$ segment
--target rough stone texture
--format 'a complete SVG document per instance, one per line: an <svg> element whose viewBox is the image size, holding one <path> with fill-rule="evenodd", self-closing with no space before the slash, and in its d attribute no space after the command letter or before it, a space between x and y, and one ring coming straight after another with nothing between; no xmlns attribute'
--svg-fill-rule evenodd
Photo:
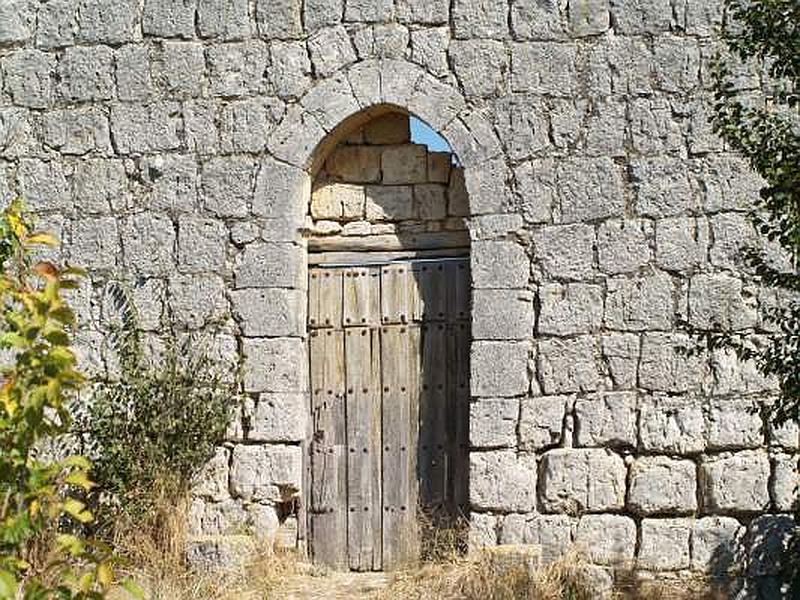
<svg viewBox="0 0 800 600"><path fill-rule="evenodd" d="M743 527L735 518L720 516L699 518L694 522L691 540L691 568L709 573L725 573L735 564L738 539L743 532Z"/></svg>
<svg viewBox="0 0 800 600"><path fill-rule="evenodd" d="M516 429L519 418L519 401L515 399L482 399L472 403L470 407L470 445L476 448L509 447L515 446L517 441Z"/></svg>
<svg viewBox="0 0 800 600"><path fill-rule="evenodd" d="M641 523L641 540L637 562L637 566L643 569L657 571L687 569L690 565L690 541L692 534L692 521L688 519L643 519Z"/></svg>
<svg viewBox="0 0 800 600"><path fill-rule="evenodd" d="M474 452L470 454L470 502L477 510L526 511L534 510L536 503L536 459L534 455L517 454L511 450L499 450L487 452Z"/></svg>
<svg viewBox="0 0 800 600"><path fill-rule="evenodd" d="M635 393L629 392L611 392L590 395L585 399L576 401L575 408L577 443L581 446L636 446L637 441L636 430L637 399Z"/></svg>
<svg viewBox="0 0 800 600"><path fill-rule="evenodd" d="M501 544L534 544L541 547L542 559L545 563L558 559L570 549L576 525L576 520L566 515L520 514L509 514L504 518L499 540Z"/></svg>
<svg viewBox="0 0 800 600"><path fill-rule="evenodd" d="M307 440L307 251L319 243L400 248L447 246L470 256L472 275L471 413L472 451L472 541L542 544L545 557L557 557L574 539L589 543L597 563L627 557L652 570L687 568L685 516L695 516L688 553L689 569L715 571L742 523L768 509L776 514L753 519L752 538L764 542L767 526L784 523L796 494L797 427L761 430L761 419L748 409L772 400L777 384L724 350L684 355L692 341L682 324L769 335L763 313L784 301L760 289L745 265L740 247L754 243L778 266L791 264L775 248L760 241L746 216L761 182L710 128L709 64L723 14L721 2L654 0L394 0L0 0L0 207L18 194L65 246L42 256L88 268L88 279L73 295L79 319L76 352L90 375L115 374L114 357L104 350L102 333L116 316L106 296L112 281L129 281L148 347L157 350L168 316L182 329L214 333L214 354L242 370L246 400L191 507L191 533L213 537L248 527L273 535L289 506L303 505L301 444ZM441 132L455 154L430 152L410 138L407 111ZM201 559L230 560L241 544L206 538L191 550ZM763 75L748 65L737 72L738 88L756 93ZM670 486L685 475L688 490L697 471L697 507ZM767 552L754 558L755 572L771 573ZM581 509L599 513L576 519L564 513Z"/></svg>
<svg viewBox="0 0 800 600"><path fill-rule="evenodd" d="M630 471L630 486L628 498L628 506L634 512L645 515L660 514L680 514L694 511L697 507L696 493L697 485L696 465L692 462L685 460L676 460L665 457L641 457L634 462Z"/></svg>
<svg viewBox="0 0 800 600"><path fill-rule="evenodd" d="M624 503L626 469L623 460L615 454L602 450L564 450L559 449L546 452L542 459L541 496L542 507L547 512L565 512L569 514L577 514L584 511L595 512L618 509L622 507Z"/></svg>
<svg viewBox="0 0 800 600"><path fill-rule="evenodd" d="M588 515L581 518L578 524L575 537L576 546L585 550L595 563L607 565L611 565L631 560L634 554L636 535L636 523L628 517L617 515Z"/></svg>
<svg viewBox="0 0 800 600"><path fill-rule="evenodd" d="M707 459L700 464L699 480L705 508L717 512L756 512L767 508L769 504L768 481L770 466L767 454L759 451L743 451L736 454Z"/></svg>

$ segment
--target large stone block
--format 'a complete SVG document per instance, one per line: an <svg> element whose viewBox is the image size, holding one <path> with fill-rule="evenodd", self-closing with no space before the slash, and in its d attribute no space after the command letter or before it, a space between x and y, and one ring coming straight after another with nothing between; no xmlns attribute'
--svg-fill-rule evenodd
<svg viewBox="0 0 800 600"><path fill-rule="evenodd" d="M501 39L508 36L508 7L505 3L484 2L477 0L456 0L452 5L452 18L455 38L490 38Z"/></svg>
<svg viewBox="0 0 800 600"><path fill-rule="evenodd" d="M252 440L272 442L296 442L304 440L306 435L307 407L308 400L305 394L291 393L261 393L251 414L247 420L247 427L246 431L247 439Z"/></svg>
<svg viewBox="0 0 800 600"><path fill-rule="evenodd" d="M544 284L540 286L538 292L539 312L537 324L537 330L539 334L564 336L578 334L593 333L599 329L602 321L603 289L599 285L576 283L569 284Z"/></svg>
<svg viewBox="0 0 800 600"><path fill-rule="evenodd" d="M563 223L590 221L615 217L621 217L624 213L626 200L624 194L621 170L609 157L591 159L571 159L558 162L557 176L559 193L561 200L561 217Z"/></svg>
<svg viewBox="0 0 800 600"><path fill-rule="evenodd" d="M504 341L477 341L472 343L470 367L471 367L471 385L473 395L486 397L499 396L508 397L526 394L530 385L528 371L528 366L530 347L528 342Z"/></svg>
<svg viewBox="0 0 800 600"><path fill-rule="evenodd" d="M220 502L229 498L229 473L230 453L228 449L220 447L216 449L213 457L205 464L200 472L197 476L191 491L193 497Z"/></svg>
<svg viewBox="0 0 800 600"><path fill-rule="evenodd" d="M551 147L550 128L553 117L541 98L527 95L508 95L495 101L495 126L511 160L526 160ZM534 202L549 205L555 193L555 162L549 158L535 158L531 161L516 165L517 183L523 202ZM536 208L530 212L534 215L541 214L543 208ZM545 221L551 219L548 211ZM539 195L546 196L539 199ZM531 219L537 221L543 219Z"/></svg>
<svg viewBox="0 0 800 600"><path fill-rule="evenodd" d="M449 27L432 27L426 28L411 30L411 54L413 60L438 77L444 76L449 73L449 67L447 50L450 42ZM421 0L425 4L432 4L427 0Z"/></svg>
<svg viewBox="0 0 800 600"><path fill-rule="evenodd" d="M397 5L397 16L399 21L406 23L417 23L429 25L440 25L448 23L449 17L450 3L446 0L398 0Z"/></svg>
<svg viewBox="0 0 800 600"><path fill-rule="evenodd" d="M669 0L611 0L611 13L615 29L618 34L628 35L657 34L669 31L672 23L672 9Z"/></svg>
<svg viewBox="0 0 800 600"><path fill-rule="evenodd" d="M5 85L14 103L18 105L33 108L46 108L51 105L53 95L52 82L57 60L54 55L31 49L21 49L3 57L0 64L4 73Z"/></svg>
<svg viewBox="0 0 800 600"><path fill-rule="evenodd" d="M476 241L472 244L471 259L471 265L473 284L473 288L521 289L526 287L529 279L530 265L525 249L517 243L509 241Z"/></svg>
<svg viewBox="0 0 800 600"><path fill-rule="evenodd" d="M22 159L17 170L17 180L19 193L25 200L28 209L35 211L69 210L72 206L72 198L64 169L63 163L59 161L46 162L34 159Z"/></svg>
<svg viewBox="0 0 800 600"><path fill-rule="evenodd" d="M700 390L705 387L708 374L708 369L703 352L687 355L685 351L694 349L694 343L687 335L667 333L646 333L642 340L641 360L639 368L639 382L641 387L648 390L668 392L683 392Z"/></svg>
<svg viewBox="0 0 800 600"><path fill-rule="evenodd" d="M770 491L773 504L776 510L783 512L790 512L796 509L798 504L798 484L800 481L800 477L798 469L798 455L776 454L772 460L773 473L770 485Z"/></svg>
<svg viewBox="0 0 800 600"><path fill-rule="evenodd" d="M701 268L707 263L708 257L709 233L708 223L704 218L675 217L657 220L655 228L656 262L659 267L671 271L690 271Z"/></svg>
<svg viewBox="0 0 800 600"><path fill-rule="evenodd" d="M78 24L78 40L91 44L102 43L115 45L140 40L141 36L141 9L139 0L80 0L78 4L77 18Z"/></svg>
<svg viewBox="0 0 800 600"><path fill-rule="evenodd" d="M66 46L73 43L77 29L77 7L74 0L55 0L39 5L38 20L36 31L36 45L41 48L47 49ZM12 1L4 5L17 11L14 16L19 17L26 13L15 8L16 3ZM6 19L0 14L0 22L14 24L15 18ZM22 0L22 5L34 6L35 2Z"/></svg>
<svg viewBox="0 0 800 600"><path fill-rule="evenodd" d="M375 183L381 179L381 155L382 151L380 148L357 145L352 146L340 145L328 157L325 164L325 169L329 176L336 180L351 183ZM424 156L416 156L423 164L422 168L424 171ZM411 151L419 154L417 150Z"/></svg>
<svg viewBox="0 0 800 600"><path fill-rule="evenodd" d="M155 86L153 81L150 63L150 50L147 46L135 44L129 44L116 49L115 54L117 95L120 100L127 101L148 101L155 95Z"/></svg>
<svg viewBox="0 0 800 600"><path fill-rule="evenodd" d="M23 42L31 38L34 34L36 30L36 19L38 4L31 0L9 0L0 6L0 45Z"/></svg>
<svg viewBox="0 0 800 600"><path fill-rule="evenodd" d="M700 484L704 510L719 513L738 512L751 513L762 511L769 506L768 482L770 473L770 465L766 453L759 451L743 451L738 453L706 459L700 464Z"/></svg>
<svg viewBox="0 0 800 600"><path fill-rule="evenodd" d="M539 380L546 394L559 394L564 393L594 391L601 387L603 381L599 356L599 347L596 339L591 336L581 336L576 338L562 339L543 339L538 342L538 370Z"/></svg>
<svg viewBox="0 0 800 600"><path fill-rule="evenodd" d="M315 74L319 77L328 77L343 66L356 60L356 55L349 37L343 26L339 25L318 30L308 39L308 47Z"/></svg>
<svg viewBox="0 0 800 600"><path fill-rule="evenodd" d="M274 339L243 339L242 344L244 379L244 390L250 392L306 392L308 387L307 360L305 345L300 338L276 338Z"/></svg>
<svg viewBox="0 0 800 600"><path fill-rule="evenodd" d="M220 38L226 40L239 40L250 36L251 28L247 0L228 0L221 2L214 0L198 0L196 24L201 37Z"/></svg>
<svg viewBox="0 0 800 600"><path fill-rule="evenodd" d="M178 134L180 127L180 108L178 104L173 102L160 102L147 105L127 104L114 105L111 109L111 129L116 148L120 154L143 154L177 149L180 145Z"/></svg>
<svg viewBox="0 0 800 600"><path fill-rule="evenodd" d="M597 449L555 449L547 452L542 456L540 484L540 501L542 509L547 512L578 514L585 512L598 512L622 508L625 502L626 474L627 470L621 457L608 451Z"/></svg>
<svg viewBox="0 0 800 600"><path fill-rule="evenodd" d="M572 398L568 396L548 396L533 398L522 398L519 425L519 441L521 450L537 451L561 444L564 427L564 421L567 408L571 403Z"/></svg>
<svg viewBox="0 0 800 600"><path fill-rule="evenodd" d="M698 519L694 522L691 540L691 569L717 574L726 573L736 566L739 540L745 529L736 519L729 517L712 516Z"/></svg>
<svg viewBox="0 0 800 600"><path fill-rule="evenodd" d="M284 39L301 37L303 29L301 16L302 0L258 0L256 7L256 18L259 34L266 39Z"/></svg>
<svg viewBox="0 0 800 600"><path fill-rule="evenodd" d="M279 41L271 44L270 49L271 66L270 71L270 78L278 95L283 98L299 98L312 84L311 71L311 62L305 43L297 41L289 41L283 42Z"/></svg>
<svg viewBox="0 0 800 600"><path fill-rule="evenodd" d="M528 340L533 332L534 311L532 294L526 290L495 290L475 289L472 295L472 317L473 321L472 332L473 339L480 340ZM504 318L496 318L501 314Z"/></svg>
<svg viewBox="0 0 800 600"><path fill-rule="evenodd" d="M144 159L139 163L141 168L141 178L145 184L147 204L152 210L163 211L175 214L196 212L197 208L198 185L197 164L195 157L188 155L168 154L170 155L158 155Z"/></svg>
<svg viewBox="0 0 800 600"><path fill-rule="evenodd" d="M641 155L672 154L680 154L685 153L685 140L684 133L686 127L683 114L677 116L673 106L666 98L642 98L632 101L629 106L628 117L632 149Z"/></svg>
<svg viewBox="0 0 800 600"><path fill-rule="evenodd" d="M204 164L202 170L202 204L217 217L244 217L249 215L253 192L253 181L256 166L254 160L248 156L228 156L213 158Z"/></svg>
<svg viewBox="0 0 800 600"><path fill-rule="evenodd" d="M621 563L632 560L635 552L637 533L635 522L629 517L618 515L586 515L581 518L576 529L575 542L577 547L586 551L592 562L599 564L610 565Z"/></svg>
<svg viewBox="0 0 800 600"><path fill-rule="evenodd" d="M589 395L586 399L580 399L575 402L576 430L578 446L622 446L635 447L637 443L637 397L635 392L607 392Z"/></svg>
<svg viewBox="0 0 800 600"><path fill-rule="evenodd" d="M609 29L610 25L610 21L609 0L569 0L568 10L571 32L576 36L581 37L599 34Z"/></svg>
<svg viewBox="0 0 800 600"><path fill-rule="evenodd" d="M382 150L381 159L382 183L387 184L408 184L423 183L427 181L427 154L425 146L412 144L393 146Z"/></svg>
<svg viewBox="0 0 800 600"><path fill-rule="evenodd" d="M470 446L477 448L510 447L516 446L517 440L516 430L519 419L519 400L504 398L496 399L480 399L471 403L470 408Z"/></svg>
<svg viewBox="0 0 800 600"><path fill-rule="evenodd" d="M142 275L164 275L172 273L175 269L175 228L173 222L166 216L154 213L139 213L126 218L122 224L122 249L125 266Z"/></svg>
<svg viewBox="0 0 800 600"><path fill-rule="evenodd" d="M543 272L547 277L558 280L583 280L591 278L594 272L595 238L594 228L589 225L577 224L570 225L546 226L535 232L533 237L534 251L534 260L541 268Z"/></svg>
<svg viewBox="0 0 800 600"><path fill-rule="evenodd" d="M515 39L548 40L556 40L566 38L567 33L564 27L563 11L565 7L560 3L543 3L532 0L517 0L511 3L510 12L510 21L512 33Z"/></svg>
<svg viewBox="0 0 800 600"><path fill-rule="evenodd" d="M640 354L640 343L639 338L636 334L618 333L609 333L601 337L601 347L602 355L607 367L609 375L615 389L622 390L635 388L637 384L638 369Z"/></svg>
<svg viewBox="0 0 800 600"><path fill-rule="evenodd" d="M209 93L213 96L232 97L262 93L266 90L269 59L269 52L266 44L258 40L252 40L243 42L234 42L209 46L206 53L208 68ZM216 4L216 0L204 0L211 4Z"/></svg>
<svg viewBox="0 0 800 600"><path fill-rule="evenodd" d="M628 508L636 513L644 515L663 514L685 514L697 510L696 490L697 486L697 467L692 461L671 459L666 457L654 457L642 457L635 460L630 470L630 488L628 496Z"/></svg>
<svg viewBox="0 0 800 600"><path fill-rule="evenodd" d="M304 289L307 285L306 278L306 258L303 249L299 246L289 243L265 243L256 242L248 244L245 248L236 258L234 265L234 279L236 288L261 287L280 287Z"/></svg>
<svg viewBox="0 0 800 600"><path fill-rule="evenodd" d="M95 150L101 154L110 154L112 150L108 117L105 111L97 107L90 107L58 110L46 113L42 121L45 144L65 154L83 155ZM18 130L14 132L17 137L23 134L23 130Z"/></svg>
<svg viewBox="0 0 800 600"><path fill-rule="evenodd" d="M92 271L96 270L115 269L119 254L119 234L116 220L111 216L73 220L71 240L67 252L71 263Z"/></svg>
<svg viewBox="0 0 800 600"><path fill-rule="evenodd" d="M256 181L255 193L252 203L252 211L254 215L267 217L292 216L299 216L306 213L306 205L310 192L310 178L304 170L270 158L264 158L261 162Z"/></svg>
<svg viewBox="0 0 800 600"><path fill-rule="evenodd" d="M754 327L758 321L757 300L753 289L746 288L740 278L722 274L698 274L691 278L689 286L689 323L699 329L720 329L729 330L746 329Z"/></svg>
<svg viewBox="0 0 800 600"><path fill-rule="evenodd" d="M706 446L704 415L699 401L691 397L678 398L658 397L644 397L640 402L639 425L639 434L642 449L648 452L659 452L683 455L701 453Z"/></svg>
<svg viewBox="0 0 800 600"><path fill-rule="evenodd" d="M499 450L486 452L470 452L470 502L472 507L478 509L524 512L534 511L536 504L536 456L531 454L519 454L514 450Z"/></svg>
<svg viewBox="0 0 800 600"><path fill-rule="evenodd" d="M659 36L654 42L654 70L656 86L660 90L673 93L687 93L696 89L699 83L700 63L700 51L697 41L691 38L672 36Z"/></svg>
<svg viewBox="0 0 800 600"><path fill-rule="evenodd" d="M503 520L499 540L501 544L532 544L540 547L542 559L546 564L561 557L570 549L577 522L574 518L564 515L524 514L513 513L506 516Z"/></svg>
<svg viewBox="0 0 800 600"><path fill-rule="evenodd" d="M740 399L712 399L707 411L708 421L707 433L708 437L708 448L712 450L750 448L757 448L764 445L763 423L759 413L760 407L758 403L752 401Z"/></svg>
<svg viewBox="0 0 800 600"><path fill-rule="evenodd" d="M573 44L541 42L515 44L511 51L511 86L513 92L526 92L556 96L572 97L576 93L578 85L577 66L577 47Z"/></svg>
<svg viewBox="0 0 800 600"><path fill-rule="evenodd" d="M616 220L603 222L598 229L597 242L599 267L604 273L617 274L635 271L648 264L652 258L651 242L653 238L653 227L650 221L643 220Z"/></svg>
<svg viewBox="0 0 800 600"><path fill-rule="evenodd" d="M167 96L173 98L188 98L200 96L205 87L205 75L206 65L203 45L195 42L181 42L169 41L163 43L153 65L154 76L162 92Z"/></svg>
<svg viewBox="0 0 800 600"><path fill-rule="evenodd" d="M128 181L123 161L107 159L87 159L75 164L73 178L73 202L83 212L91 214L106 214L112 210L120 210L125 208L129 199Z"/></svg>
<svg viewBox="0 0 800 600"><path fill-rule="evenodd" d="M144 34L166 38L177 37L189 39L193 37L195 32L195 15L197 0L145 0L142 18L142 29Z"/></svg>
<svg viewBox="0 0 800 600"><path fill-rule="evenodd" d="M643 519L641 525L641 541L637 558L637 567L648 570L661 571L685 569L690 566L690 541L692 534L692 521L688 519Z"/></svg>
<svg viewBox="0 0 800 600"><path fill-rule="evenodd" d="M393 186L365 186L365 213L368 221L395 221L408 220L414 218L413 188L407 185L397 185ZM342 200L341 196L338 200Z"/></svg>
<svg viewBox="0 0 800 600"><path fill-rule="evenodd" d="M464 89L465 96L483 97L494 97L502 95L506 89L509 63L507 52L503 44L493 40L467 40L452 42L449 47L449 55L452 61L454 71Z"/></svg>
<svg viewBox="0 0 800 600"><path fill-rule="evenodd" d="M651 276L631 279L625 278L616 278L607 280L607 293L604 320L606 327L617 330L628 331L671 330L675 313L674 299L674 285L671 277L662 273L657 273Z"/></svg>
<svg viewBox="0 0 800 600"><path fill-rule="evenodd" d="M264 337L303 336L305 329L307 300L305 294L300 290L280 288L256 288L231 291L231 298L233 305L233 313L240 326L243 335L250 337Z"/></svg>
<svg viewBox="0 0 800 600"><path fill-rule="evenodd" d="M470 517L468 539L469 549L479 549L496 546L498 542L498 526L500 519L498 516L490 513L482 513L471 510Z"/></svg>
<svg viewBox="0 0 800 600"><path fill-rule="evenodd" d="M697 210L699 203L695 197L688 175L688 165L680 159L669 157L658 157L633 160L631 166L631 177L636 189L636 209L639 216L656 217L680 216Z"/></svg>
<svg viewBox="0 0 800 600"><path fill-rule="evenodd" d="M68 101L89 101L108 100L113 98L115 94L114 69L114 54L111 48L104 46L93 46L91 47L75 47L67 48L59 64L59 75L60 79L59 90L62 97Z"/></svg>
<svg viewBox="0 0 800 600"><path fill-rule="evenodd" d="M300 446L262 445L236 445L233 450L231 466L231 490L234 496L245 500L256 501L287 502L297 497L301 488L302 474L302 455Z"/></svg>
<svg viewBox="0 0 800 600"><path fill-rule="evenodd" d="M220 276L207 274L193 274L191 275L175 275L171 277L169 282L170 304L175 320L178 324L189 329L198 329L211 324L218 324L222 322L228 317L229 309L225 284Z"/></svg>

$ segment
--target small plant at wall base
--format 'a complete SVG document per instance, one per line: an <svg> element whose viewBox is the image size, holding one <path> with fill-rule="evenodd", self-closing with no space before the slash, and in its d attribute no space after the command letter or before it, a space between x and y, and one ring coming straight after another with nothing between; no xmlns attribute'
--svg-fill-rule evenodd
<svg viewBox="0 0 800 600"><path fill-rule="evenodd" d="M203 339L189 335L181 337L171 326L163 339L164 347L155 360L149 359L145 353L135 308L123 284L114 287L113 298L121 319L107 340L119 359L118 380L97 383L80 429L86 436L94 459L93 475L106 497L100 501L108 522L113 524L121 515L137 528L147 528L142 520L151 520L146 524L160 539L158 545L176 559L184 553L182 534L176 530L180 525L169 515L185 505L193 480L223 440L231 420L239 382L232 368L211 356Z"/></svg>
<svg viewBox="0 0 800 600"><path fill-rule="evenodd" d="M55 246L56 240L47 234L34 232L20 201L14 201L0 217L0 311L0 349L8 353L8 363L0 368L0 599L100 599L113 583L109 549L81 537L76 531L94 518L77 494L88 492L93 486L88 476L90 462L82 456L70 456L61 460L52 459L39 451L42 444L68 431L71 423L67 402L85 381L76 368L76 358L70 347L74 315L62 298L62 290L74 288L81 273L75 269L59 269L47 262L34 263L32 256L43 246Z"/></svg>
<svg viewBox="0 0 800 600"><path fill-rule="evenodd" d="M733 57L716 61L713 127L729 145L744 156L765 181L759 197L753 199L754 205L751 215L757 231L770 244L777 245L789 266L778 266L760 251L751 247L744 250L745 259L764 285L775 292L776 304L764 311L765 324L774 332L763 344L754 339L716 331L704 334L710 348L732 349L741 360L752 360L763 375L776 379L780 387L779 398L769 409L769 416L776 426L792 421L797 422L800 415L800 275L797 269L797 260L800 255L800 86L800 4L795 0L724 0L729 21L722 37ZM781 560L788 597L800 597L800 536L796 527ZM767 94L757 97L743 95L735 84L735 67L742 69L745 63L756 64L770 79Z"/></svg>

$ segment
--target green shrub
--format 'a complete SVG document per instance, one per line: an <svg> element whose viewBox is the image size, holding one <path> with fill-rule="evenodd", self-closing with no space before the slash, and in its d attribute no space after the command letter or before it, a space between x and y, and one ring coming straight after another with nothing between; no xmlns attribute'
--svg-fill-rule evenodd
<svg viewBox="0 0 800 600"><path fill-rule="evenodd" d="M93 487L88 475L91 463L83 456L70 456L58 461L38 451L44 443L68 431L70 427L69 399L85 382L76 368L76 358L70 347L74 315L62 298L62 290L74 288L81 273L74 269L60 269L48 262L34 263L33 256L39 247L56 245L56 240L47 234L33 232L30 220L23 212L21 201L14 201L0 217L0 312L0 349L8 353L8 365L0 367L0 599L100 599L113 582L108 549L84 539L76 532L94 517L77 495Z"/></svg>
<svg viewBox="0 0 800 600"><path fill-rule="evenodd" d="M210 350L210 338L196 335L180 336L171 325L163 335L164 349L150 360L145 353L135 308L124 285L112 286L112 297L121 318L109 337L110 345L119 358L119 372L117 380L96 383L81 430L86 434L94 461L93 476L102 491L110 496L117 513L121 511L135 518L153 510L157 499L172 495L178 503L186 496L193 480L223 440L231 419L237 393L238 382L233 366L216 359Z"/></svg>

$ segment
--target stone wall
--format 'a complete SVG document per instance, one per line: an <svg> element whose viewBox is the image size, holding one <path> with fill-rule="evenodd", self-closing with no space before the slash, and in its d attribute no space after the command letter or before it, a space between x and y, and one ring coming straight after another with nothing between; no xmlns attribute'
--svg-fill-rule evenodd
<svg viewBox="0 0 800 600"><path fill-rule="evenodd" d="M796 496L798 427L771 430L751 408L770 398L776 386L725 352L681 354L691 342L680 322L767 335L762 309L787 300L758 287L737 254L740 243L757 239L744 214L760 183L708 126L711 59L719 44L711 37L723 14L717 0L228 0L5 0L0 6L0 200L19 193L66 242L58 257L88 267L91 281L76 295L81 356L88 370L101 376L114 365L101 340L110 314L103 293L109 279L131 279L145 329L157 337L168 305L182 327L195 331L220 322L219 355L243 363L248 404L198 489L191 522L195 533L222 534L249 522L260 533L272 531L302 492L307 383L305 340L307 215L318 145L342 135L342 123L373 106L393 105L417 115L443 134L459 158L468 195L473 283L471 513L474 543L534 542L552 556L573 543L585 544L598 564L636 557L643 569L706 570L740 532L783 523ZM743 91L759 89L763 73L742 67L735 84ZM753 562L756 574L775 567ZM780 265L786 258L766 247Z"/></svg>
<svg viewBox="0 0 800 600"><path fill-rule="evenodd" d="M409 115L391 112L377 117L347 135L330 153L314 179L309 210L310 223L305 233L311 238L326 238L311 245L328 251L360 249L368 251L411 249L423 245L447 243L449 247L468 246L469 241L465 219L469 212L463 169L454 164L454 158L451 152L429 152L425 145L411 143Z"/></svg>

